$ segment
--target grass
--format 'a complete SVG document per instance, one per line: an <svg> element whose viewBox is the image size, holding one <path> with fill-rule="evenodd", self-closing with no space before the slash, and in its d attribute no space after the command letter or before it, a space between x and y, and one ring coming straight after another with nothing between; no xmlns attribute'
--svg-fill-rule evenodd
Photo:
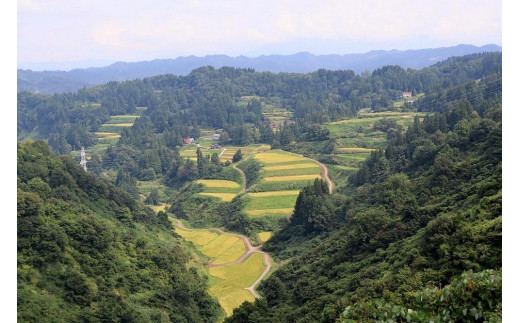
<svg viewBox="0 0 520 323"><path fill-rule="evenodd" d="M155 206L151 206L151 207L157 214L160 211L164 211L167 205L165 204L163 205Z"/></svg>
<svg viewBox="0 0 520 323"><path fill-rule="evenodd" d="M271 237L272 236L272 232L268 231L266 232L262 232L258 233L258 235L261 241L264 242L268 241Z"/></svg>
<svg viewBox="0 0 520 323"><path fill-rule="evenodd" d="M279 176L265 177L264 180L266 182L288 182L308 180L313 180L317 178L321 178L321 174L307 174L305 175L299 175L283 176Z"/></svg>
<svg viewBox="0 0 520 323"><path fill-rule="evenodd" d="M245 288L250 286L264 271L265 265L263 262L263 255L260 253L254 253L242 263L233 265L209 268L209 274L222 280L209 288L210 295L215 296L223 308L227 316L231 315L233 309L237 307L246 301L254 301L254 297Z"/></svg>
<svg viewBox="0 0 520 323"><path fill-rule="evenodd" d="M360 153L367 152L369 153L378 149L369 148L351 147L342 147L344 148L339 148L337 149L341 152L348 153Z"/></svg>
<svg viewBox="0 0 520 323"><path fill-rule="evenodd" d="M316 166L318 167L306 168L282 169L280 170L268 170L263 173L264 178L274 177L279 176L287 176L292 175L290 176L299 175L319 174L321 173L321 169L322 168L317 165ZM291 165L286 165L289 166Z"/></svg>
<svg viewBox="0 0 520 323"><path fill-rule="evenodd" d="M235 188L240 188L239 184L235 182L226 180L197 180L196 182L212 188L216 187Z"/></svg>
<svg viewBox="0 0 520 323"><path fill-rule="evenodd" d="M294 195L298 195L300 191L298 190L291 190L289 191L280 191L264 192L248 193L249 196L254 197L276 196Z"/></svg>
<svg viewBox="0 0 520 323"><path fill-rule="evenodd" d="M268 215L281 215L286 216L286 217L291 215L294 209L293 207L289 208L269 209L252 210L248 210L247 209L246 214L252 217L258 217Z"/></svg>
<svg viewBox="0 0 520 323"><path fill-rule="evenodd" d="M109 120L104 124L120 124L129 123L133 124L133 123L136 119L140 117L139 115L113 115L115 116L110 116L110 120Z"/></svg>
<svg viewBox="0 0 520 323"><path fill-rule="evenodd" d="M250 202L246 206L245 210L253 210L278 209L293 208L295 204L296 200L298 196L297 194L293 194L289 195L275 195L256 197L252 197Z"/></svg>
<svg viewBox="0 0 520 323"><path fill-rule="evenodd" d="M171 189L170 189L160 182L160 180L156 179L157 180L149 181L139 181L138 179L137 184L138 192L146 196L150 193L153 188L157 189L159 196L159 201L161 201L166 202L171 193Z"/></svg>

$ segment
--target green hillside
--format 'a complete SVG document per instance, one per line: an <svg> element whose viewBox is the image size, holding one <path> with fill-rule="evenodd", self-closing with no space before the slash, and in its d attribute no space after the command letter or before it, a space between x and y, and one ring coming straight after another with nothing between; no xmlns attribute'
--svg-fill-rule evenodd
<svg viewBox="0 0 520 323"><path fill-rule="evenodd" d="M215 321L222 314L218 302L207 294L207 278L201 275L182 239L172 231L172 227L165 213L156 214L150 209L121 190L85 171L68 156L58 157L52 155L48 146L42 141L18 143L18 282L18 322L152 322L192 322Z"/></svg>

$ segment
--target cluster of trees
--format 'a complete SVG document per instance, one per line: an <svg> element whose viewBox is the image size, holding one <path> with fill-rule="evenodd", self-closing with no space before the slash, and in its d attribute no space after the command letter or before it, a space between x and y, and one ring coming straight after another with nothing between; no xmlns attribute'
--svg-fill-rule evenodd
<svg viewBox="0 0 520 323"><path fill-rule="evenodd" d="M77 321L98 322L119 321L132 322L155 321L198 322L216 321L223 314L217 302L206 293L207 278L200 276L196 268L186 269L190 258L184 251L183 240L171 234L171 224L163 211L157 214L143 204L115 186L86 172L68 156L57 157L52 155L48 145L42 141L18 143L17 242L18 275L17 279L18 321ZM168 243L158 239L157 234L168 238ZM119 181L126 181L122 175Z"/></svg>
<svg viewBox="0 0 520 323"><path fill-rule="evenodd" d="M284 228L273 236L264 246L278 261L288 261L258 287L266 298L243 304L226 322L287 322L302 321L325 322L388 319L405 320L409 319L469 320L493 320L501 315L500 289L501 251L501 102L493 99L475 108L467 101L459 101L441 113L418 119L405 131L393 128L392 124L382 122L376 126L386 128L389 142L385 150L373 152L349 183L356 188L351 196L329 195L319 182L303 190L298 198L294 215ZM451 287L432 291L431 284L445 286L451 283ZM416 296L430 299L428 303L413 301ZM498 270L498 274L490 274L487 269ZM412 309L401 315L402 308ZM478 293L489 287L488 293ZM479 274L464 273L472 271Z"/></svg>

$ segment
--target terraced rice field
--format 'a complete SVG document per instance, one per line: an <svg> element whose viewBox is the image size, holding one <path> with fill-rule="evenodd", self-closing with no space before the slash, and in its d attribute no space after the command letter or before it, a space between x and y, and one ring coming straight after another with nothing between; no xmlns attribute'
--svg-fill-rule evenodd
<svg viewBox="0 0 520 323"><path fill-rule="evenodd" d="M261 173L263 178L260 182L253 186L247 195L250 199L245 208L246 214L251 217L289 217L293 212L295 203L301 189L317 178L321 178L321 167L316 163L309 159L279 150L274 150L255 154L254 158L259 161L263 166Z"/></svg>
<svg viewBox="0 0 520 323"><path fill-rule="evenodd" d="M225 202L229 202L240 192L241 188L240 184L232 181L224 180L197 180L196 183L203 184L204 186L203 192L199 193L200 195L211 196L222 199Z"/></svg>
<svg viewBox="0 0 520 323"><path fill-rule="evenodd" d="M200 252L207 256L212 258L211 265L208 271L210 276L210 284L209 293L219 301L227 316L231 315L234 308L239 307L244 301L249 301L253 302L255 298L251 292L245 289L254 283L262 274L266 267L263 260L263 254L257 252L253 253L245 260L241 263L235 263L246 253L247 249L243 240L238 236L231 234L218 232L214 230L184 230L176 227L175 232L182 236L185 240L192 242Z"/></svg>
<svg viewBox="0 0 520 323"><path fill-rule="evenodd" d="M216 264L223 264L237 261L246 251L246 247L243 241L237 236L231 234L218 232L209 230L192 230L194 231L184 230L176 227L175 232L182 236L186 240L191 242L205 255L214 259L211 263Z"/></svg>
<svg viewBox="0 0 520 323"><path fill-rule="evenodd" d="M387 112L369 113L362 114L357 118L350 119L324 124L324 126L330 130L330 136L335 139L338 145L337 151L333 156L341 165L326 165L329 169L332 180L337 184L346 183L350 175L357 171L359 165L369 157L371 152L379 149L383 149L386 145L386 133L379 130L374 129L374 124L378 121L385 119L394 121L405 130L413 122L415 114L422 118L425 113L398 112L391 111Z"/></svg>
<svg viewBox="0 0 520 323"><path fill-rule="evenodd" d="M254 296L245 288L253 284L258 277L263 273L265 266L263 259L263 255L259 253L252 253L243 263L239 264L209 268L209 274L221 280L209 288L209 293L217 299L224 310L227 316L231 315L234 308L239 306L246 301L254 302Z"/></svg>
<svg viewBox="0 0 520 323"><path fill-rule="evenodd" d="M136 119L140 117L139 115L113 115L115 116L110 116L110 118L107 122L103 124L98 128L98 132L103 133L109 133L120 134L123 128L132 126Z"/></svg>

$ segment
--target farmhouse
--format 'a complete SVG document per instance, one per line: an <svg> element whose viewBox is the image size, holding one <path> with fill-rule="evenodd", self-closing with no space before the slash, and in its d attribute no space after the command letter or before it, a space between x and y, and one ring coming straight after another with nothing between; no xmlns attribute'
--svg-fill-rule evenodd
<svg viewBox="0 0 520 323"><path fill-rule="evenodd" d="M184 138L183 140L183 144L190 144L194 143L195 139L193 138Z"/></svg>
<svg viewBox="0 0 520 323"><path fill-rule="evenodd" d="M408 97L412 97L412 92L402 92L402 97L404 98Z"/></svg>
<svg viewBox="0 0 520 323"><path fill-rule="evenodd" d="M219 140L221 135L222 134L214 133L213 136L214 141L215 140Z"/></svg>

